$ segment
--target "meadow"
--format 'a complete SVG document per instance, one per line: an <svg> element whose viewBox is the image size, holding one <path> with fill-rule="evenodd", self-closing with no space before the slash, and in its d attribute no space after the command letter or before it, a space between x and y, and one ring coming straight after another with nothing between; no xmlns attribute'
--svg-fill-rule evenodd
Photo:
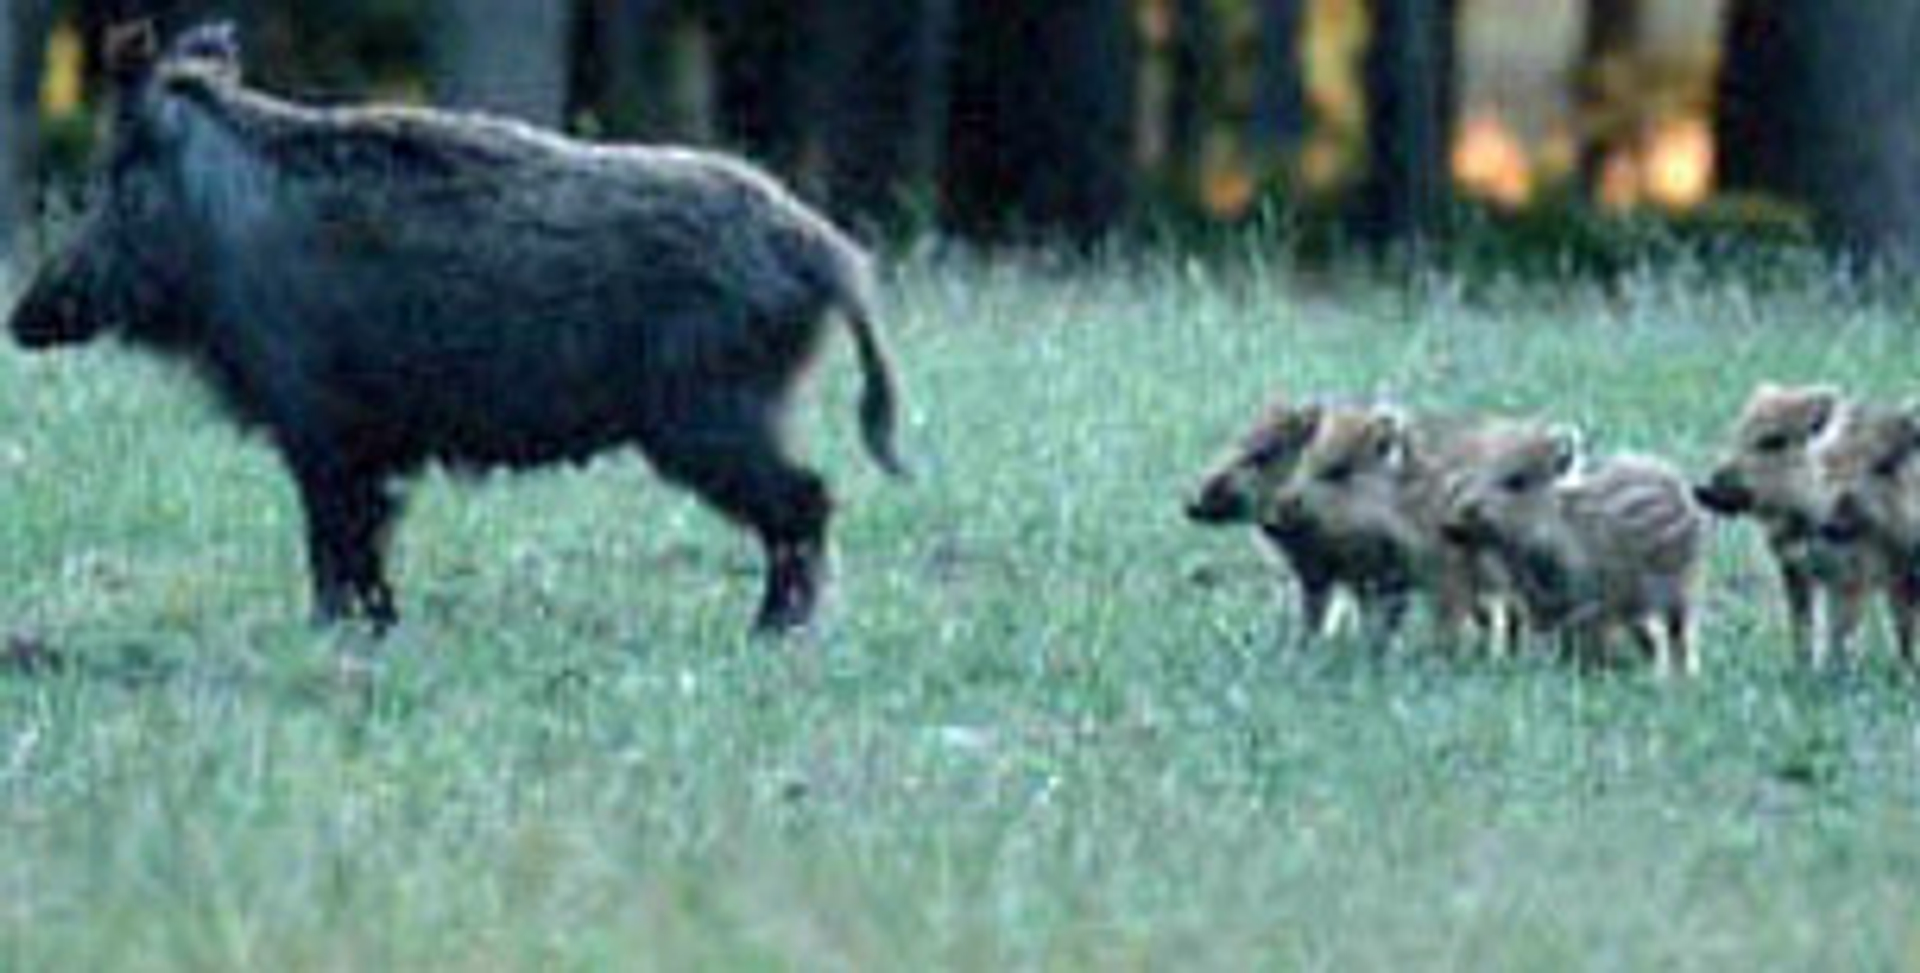
<svg viewBox="0 0 1920 973"><path fill-rule="evenodd" d="M1298 652L1274 568L1245 534L1190 527L1180 505L1195 478L1273 389L1390 395L1417 407L1541 412L1582 424L1595 450L1654 450L1701 472L1754 382L1829 378L1889 398L1912 392L1920 335L1910 307L1815 270L1754 283L1679 261L1602 285L1425 279L1406 289L1352 274L1291 275L1265 260L1122 257L1076 268L931 256L904 260L887 286L887 318L913 405L905 442L922 475L909 487L888 483L853 446L851 353L836 343L800 423L840 495L837 590L824 626L788 643L746 636L758 582L755 546L626 458L539 475L419 482L396 552L405 625L386 643L309 628L293 491L264 447L231 429L179 371L108 347L43 359L0 348L0 638L43 646L53 662L0 669L0 967L8 970L518 968L1898 969L1920 966L1920 686L1893 662L1878 618L1859 665L1812 675L1790 658L1766 561L1747 529L1715 529L1698 678L1666 681L1639 669L1583 675L1541 659L1447 661L1409 641L1383 656L1346 641Z"/></svg>

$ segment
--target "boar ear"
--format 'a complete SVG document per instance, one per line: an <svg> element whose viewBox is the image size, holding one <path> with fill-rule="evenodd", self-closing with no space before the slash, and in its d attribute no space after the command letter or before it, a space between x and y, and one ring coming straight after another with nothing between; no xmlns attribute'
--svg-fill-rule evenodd
<svg viewBox="0 0 1920 973"><path fill-rule="evenodd" d="M1324 407L1318 403L1310 402L1298 406L1292 413L1292 426L1302 440L1310 439L1318 430L1324 415Z"/></svg>
<svg viewBox="0 0 1920 973"><path fill-rule="evenodd" d="M1408 433L1409 421L1403 412L1396 408L1383 408L1374 415L1371 427L1374 449L1381 460L1395 461L1405 458L1408 451Z"/></svg>
<svg viewBox="0 0 1920 973"><path fill-rule="evenodd" d="M1905 434L1908 440L1909 448L1920 448L1920 397L1906 399L1902 404L1900 410Z"/></svg>
<svg viewBox="0 0 1920 973"><path fill-rule="evenodd" d="M1829 385L1812 386L1808 391L1808 402L1810 409L1810 432L1816 434L1823 432L1838 411L1843 394L1839 388Z"/></svg>
<svg viewBox="0 0 1920 973"><path fill-rule="evenodd" d="M190 62L210 67L226 77L236 79L240 76L242 56L238 28L232 21L219 20L201 24L179 35L168 45L165 60Z"/></svg>
<svg viewBox="0 0 1920 973"><path fill-rule="evenodd" d="M108 25L103 40L103 49L108 73L117 86L128 87L139 84L151 71L159 57L159 44L155 24L149 17Z"/></svg>
<svg viewBox="0 0 1920 973"><path fill-rule="evenodd" d="M1551 450L1551 468L1555 476L1565 476L1574 469L1583 451L1583 436L1579 429L1571 425L1561 424L1553 426L1549 431Z"/></svg>

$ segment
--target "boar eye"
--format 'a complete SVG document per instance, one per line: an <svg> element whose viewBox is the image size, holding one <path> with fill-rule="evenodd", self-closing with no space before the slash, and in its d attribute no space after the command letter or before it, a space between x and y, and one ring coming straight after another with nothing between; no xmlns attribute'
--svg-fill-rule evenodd
<svg viewBox="0 0 1920 973"><path fill-rule="evenodd" d="M1511 494L1525 493L1534 487L1535 478L1531 473L1523 471L1509 474L1500 480L1499 485L1500 489Z"/></svg>
<svg viewBox="0 0 1920 973"><path fill-rule="evenodd" d="M1896 453L1879 459L1873 466L1871 471L1874 476L1885 479L1891 479L1898 476L1906 458L1906 453Z"/></svg>
<svg viewBox="0 0 1920 973"><path fill-rule="evenodd" d="M1792 438L1786 432L1774 432L1761 437L1756 441L1755 446L1756 451L1762 453L1778 453L1787 451L1793 444Z"/></svg>
<svg viewBox="0 0 1920 973"><path fill-rule="evenodd" d="M1341 463L1329 467L1320 473L1320 478L1327 483L1337 485L1342 484L1351 479L1355 472L1355 466L1351 463Z"/></svg>

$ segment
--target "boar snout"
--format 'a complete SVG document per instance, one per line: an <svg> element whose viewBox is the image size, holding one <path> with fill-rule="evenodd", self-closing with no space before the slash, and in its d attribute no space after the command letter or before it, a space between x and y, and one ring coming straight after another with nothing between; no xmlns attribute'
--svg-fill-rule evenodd
<svg viewBox="0 0 1920 973"><path fill-rule="evenodd" d="M1713 474L1705 484L1695 486L1692 490L1697 501L1709 511L1722 516L1735 516L1750 512L1754 503L1752 492L1734 476L1724 469Z"/></svg>
<svg viewBox="0 0 1920 973"><path fill-rule="evenodd" d="M1869 525L1865 507L1856 495L1844 492L1835 502L1831 513L1819 526L1819 535L1825 540L1836 543L1846 544L1858 541L1866 534Z"/></svg>
<svg viewBox="0 0 1920 973"><path fill-rule="evenodd" d="M1489 529L1484 512L1477 503L1462 502L1447 510L1440 524L1440 535L1448 542L1465 547L1475 547L1483 545L1489 540Z"/></svg>
<svg viewBox="0 0 1920 973"><path fill-rule="evenodd" d="M1251 511L1243 492L1235 487L1230 478L1220 477L1208 481L1185 503L1185 513L1188 519L1194 523L1211 526L1244 522L1250 519Z"/></svg>
<svg viewBox="0 0 1920 973"><path fill-rule="evenodd" d="M76 302L71 298L51 293L42 288L36 288L20 299L10 315L9 330L16 344L30 352L85 342L93 336L86 326Z"/></svg>

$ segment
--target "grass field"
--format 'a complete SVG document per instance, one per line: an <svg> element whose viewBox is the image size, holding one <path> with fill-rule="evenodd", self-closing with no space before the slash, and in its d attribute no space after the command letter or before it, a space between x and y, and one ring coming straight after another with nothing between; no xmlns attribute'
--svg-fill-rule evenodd
<svg viewBox="0 0 1920 973"><path fill-rule="evenodd" d="M8 970L508 968L1920 968L1920 686L1897 673L1878 629L1858 670L1814 676L1792 666L1755 538L1730 529L1716 534L1700 678L1668 683L1641 672L1582 677L1542 661L1446 663L1411 646L1380 660L1348 644L1309 654L1280 649L1292 620L1274 601L1274 572L1246 537L1191 529L1178 514L1191 479L1272 389L1390 393L1416 406L1536 410L1583 423L1598 448L1657 450L1698 471L1754 381L1829 377L1884 396L1911 391L1920 335L1911 314L1816 275L1761 291L1676 268L1634 276L1608 292L1581 285L1416 290L1143 259L1078 272L926 261L897 272L888 314L915 406L909 446L924 474L911 488L887 484L852 447L852 356L836 347L804 424L842 496L837 599L821 631L785 645L743 636L758 585L753 546L622 457L580 470L461 485L436 477L419 484L397 557L407 625L384 646L308 629L292 490L263 448L225 427L183 374L110 348L43 360L0 349L0 635L39 637L67 662L58 672L0 671L0 967Z"/></svg>

